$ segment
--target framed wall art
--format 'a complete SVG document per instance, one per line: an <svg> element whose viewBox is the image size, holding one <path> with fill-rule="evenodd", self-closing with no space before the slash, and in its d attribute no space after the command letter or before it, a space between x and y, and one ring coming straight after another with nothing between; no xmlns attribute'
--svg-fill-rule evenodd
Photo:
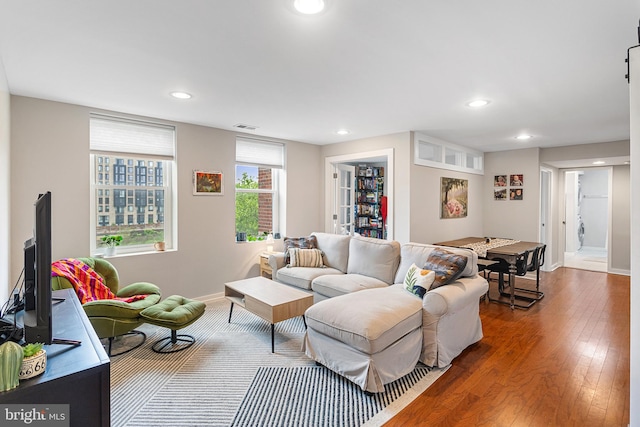
<svg viewBox="0 0 640 427"><path fill-rule="evenodd" d="M507 189L496 189L498 188L494 189L494 200L507 200Z"/></svg>
<svg viewBox="0 0 640 427"><path fill-rule="evenodd" d="M523 189L521 188L511 188L510 191L510 200L523 200Z"/></svg>
<svg viewBox="0 0 640 427"><path fill-rule="evenodd" d="M458 218L463 218L467 216L468 204L468 180L453 178L447 178L441 177L441 219Z"/></svg>
<svg viewBox="0 0 640 427"><path fill-rule="evenodd" d="M203 171L193 170L193 195L223 195L223 176L222 172L216 171Z"/></svg>
<svg viewBox="0 0 640 427"><path fill-rule="evenodd" d="M515 187L522 187L524 179L522 174L513 174L511 175L510 176L510 186Z"/></svg>

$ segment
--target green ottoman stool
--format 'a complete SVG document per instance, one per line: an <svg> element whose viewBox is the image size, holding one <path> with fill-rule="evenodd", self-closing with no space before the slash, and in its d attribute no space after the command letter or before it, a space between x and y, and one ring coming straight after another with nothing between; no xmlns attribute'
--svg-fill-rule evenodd
<svg viewBox="0 0 640 427"><path fill-rule="evenodd" d="M178 295L173 295L158 303L143 310L140 314L147 323L171 329L171 336L166 338L161 339L155 342L152 348L154 352L161 353L171 353L183 350L191 346L195 342L195 338L190 335L182 334L178 335L176 331L190 325L203 315L206 307L205 303L199 301L188 299ZM178 344L179 341L188 344Z"/></svg>

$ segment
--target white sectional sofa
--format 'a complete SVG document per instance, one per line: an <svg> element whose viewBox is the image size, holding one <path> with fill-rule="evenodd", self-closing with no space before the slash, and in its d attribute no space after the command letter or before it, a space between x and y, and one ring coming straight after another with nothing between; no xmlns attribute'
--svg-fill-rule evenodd
<svg viewBox="0 0 640 427"><path fill-rule="evenodd" d="M418 361L432 367L445 367L466 348L482 338L482 327L479 315L479 300L488 290L487 281L478 274L477 254L467 249L445 248L450 252L467 257L467 263L461 276L452 283L430 290L421 298L406 290L403 284L406 274L413 263L422 268L430 253L438 246L415 243L400 244L394 241L318 233L312 233L323 253L325 268L286 267L282 255L269 257L274 280L313 292L315 304L304 313L308 327L304 343L305 353L321 364L349 379L368 392L382 392L385 385L412 371Z"/></svg>

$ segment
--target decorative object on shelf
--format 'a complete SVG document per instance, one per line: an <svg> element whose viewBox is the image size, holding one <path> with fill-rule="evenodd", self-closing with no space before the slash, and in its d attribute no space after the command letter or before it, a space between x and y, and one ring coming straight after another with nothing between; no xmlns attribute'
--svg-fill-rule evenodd
<svg viewBox="0 0 640 427"><path fill-rule="evenodd" d="M123 239L123 237L119 235L106 235L101 238L103 244L107 246L105 253L106 256L113 256L115 253L116 247L120 245Z"/></svg>
<svg viewBox="0 0 640 427"><path fill-rule="evenodd" d="M441 177L441 219L458 218L463 218L467 216L468 206L468 180L453 178L449 178Z"/></svg>
<svg viewBox="0 0 640 427"><path fill-rule="evenodd" d="M203 171L193 170L193 195L223 195L223 176L222 172L216 171Z"/></svg>
<svg viewBox="0 0 640 427"><path fill-rule="evenodd" d="M17 387L19 384L19 376L23 358L23 347L12 341L8 341L0 345L0 392L7 391Z"/></svg>
<svg viewBox="0 0 640 427"><path fill-rule="evenodd" d="M267 248L267 252L273 252L274 248L274 244L275 242L273 236L273 234L269 233L268 234L266 240Z"/></svg>
<svg viewBox="0 0 640 427"><path fill-rule="evenodd" d="M23 358L19 375L19 379L23 380L35 377L44 373L46 369L47 361L47 356L42 343L35 343L33 344L27 344L23 349Z"/></svg>
<svg viewBox="0 0 640 427"><path fill-rule="evenodd" d="M159 241L154 243L154 248L158 251L165 251L166 247L166 245L164 241Z"/></svg>

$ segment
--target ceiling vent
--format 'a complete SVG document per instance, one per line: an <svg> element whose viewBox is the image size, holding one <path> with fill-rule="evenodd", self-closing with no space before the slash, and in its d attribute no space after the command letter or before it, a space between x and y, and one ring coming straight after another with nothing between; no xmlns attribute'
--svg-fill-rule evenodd
<svg viewBox="0 0 640 427"><path fill-rule="evenodd" d="M245 130L252 131L256 130L259 127L250 125L239 123L240 124L235 124L233 127Z"/></svg>

